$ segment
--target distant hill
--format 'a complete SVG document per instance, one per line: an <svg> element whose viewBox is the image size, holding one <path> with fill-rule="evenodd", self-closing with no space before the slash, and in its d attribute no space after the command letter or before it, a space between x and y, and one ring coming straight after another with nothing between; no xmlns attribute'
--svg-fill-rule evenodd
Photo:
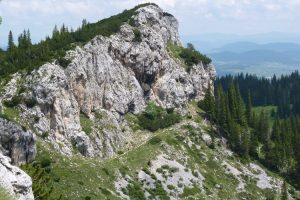
<svg viewBox="0 0 300 200"><path fill-rule="evenodd" d="M233 74L244 72L245 73L254 73L260 76L271 76L274 74L278 75L287 74L300 69L300 61L299 57L300 53L300 34L296 33L289 33L271 32L273 33L268 33L248 35L227 34L217 33L209 33L183 37L184 43L192 42L197 49L211 57L216 67L218 75Z"/></svg>
<svg viewBox="0 0 300 200"><path fill-rule="evenodd" d="M296 51L289 51L279 52L271 50L263 50L257 49L259 50L252 50L244 52L238 53L233 52L225 51L209 54L213 59L216 62L237 62L243 64L257 64L263 62L271 62L285 64L296 64L294 65L300 64L300 57L296 55L300 55L300 50Z"/></svg>
<svg viewBox="0 0 300 200"><path fill-rule="evenodd" d="M284 42L261 44L254 43L254 42L241 41L227 44L213 50L208 54L213 60L217 70L218 75L233 74L244 72L245 73L249 73L256 74L260 76L271 76L274 74L278 75L291 73L296 70L300 69L300 44L296 43Z"/></svg>
<svg viewBox="0 0 300 200"><path fill-rule="evenodd" d="M256 43L244 41L240 41L242 42L236 42L227 44L219 48L214 49L213 52L221 52L226 51L240 53L250 51L256 51L258 50L280 52L291 51L295 51L299 52L300 50L300 44L296 43L282 43L284 42L276 43L258 44Z"/></svg>

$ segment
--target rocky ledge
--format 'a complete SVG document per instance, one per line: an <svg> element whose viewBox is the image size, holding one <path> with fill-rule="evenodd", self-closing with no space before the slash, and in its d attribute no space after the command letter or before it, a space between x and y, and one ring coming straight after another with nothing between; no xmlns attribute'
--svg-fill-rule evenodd
<svg viewBox="0 0 300 200"><path fill-rule="evenodd" d="M34 199L32 188L32 182L30 177L24 172L17 167L12 165L17 165L17 166L28 163L34 160L36 154L36 150L35 141L32 133L24 131L20 126L1 118L0 119L0 186L4 188L14 197L19 200L30 200Z"/></svg>

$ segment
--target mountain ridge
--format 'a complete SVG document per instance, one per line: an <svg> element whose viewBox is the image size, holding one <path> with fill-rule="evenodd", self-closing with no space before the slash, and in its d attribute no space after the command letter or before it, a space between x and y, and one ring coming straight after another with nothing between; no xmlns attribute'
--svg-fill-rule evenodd
<svg viewBox="0 0 300 200"><path fill-rule="evenodd" d="M102 21L107 29L100 30L101 34L88 33L89 41L77 44L65 42L76 46L59 46L46 52L51 61L45 63L43 59L27 59L29 66L25 62L19 67L7 72L5 79L1 81L0 105L1 117L6 122L0 126L8 131L0 132L0 157L7 151L12 153L5 154L16 160L20 159L22 171L15 172L9 157L3 156L5 160L0 159L0 176L5 178L0 184L19 200L82 199L86 200L97 199L162 199L166 200L185 199L250 199L279 198L284 179L260 166L252 159L247 166L244 160L228 149L228 141L218 133L213 123L207 120L207 115L198 107L198 102L214 90L213 83L216 76L215 68L208 57L195 50L193 46L183 47L179 38L177 19L154 4L145 4ZM65 26L59 31L54 31L59 42L71 36ZM16 47L18 54L40 46L31 46L26 39L23 47ZM298 192L291 186L287 185L294 193L290 195L297 196ZM16 135L19 140L6 141ZM30 153L35 154L35 147L37 152L35 159ZM86 24L91 30L97 29ZM14 129L18 129L19 135L15 133ZM43 63L35 67L34 63ZM15 179L21 181L15 185ZM12 61L11 66L18 66ZM32 178L32 182L25 172Z"/></svg>
<svg viewBox="0 0 300 200"><path fill-rule="evenodd" d="M104 28L92 39L83 44L72 48L68 43L71 35L76 33L69 33L66 27L54 31L54 40L49 38L37 45L33 45L26 39L16 47L7 52L3 56L19 56L26 52L32 53L35 57L28 57L19 65L20 60L14 60L9 64L12 68L6 68L5 64L1 69L10 69L4 73L6 81L2 81L0 98L1 116L21 126L32 133L38 142L46 142L56 150L65 156L72 156L78 152L83 156L102 159L109 159L119 152L132 146L135 134L124 119L126 113L137 114L143 112L149 102L154 102L170 112L176 107L176 112L183 112L189 101L195 99L199 100L203 98L207 86L214 80L215 72L213 65L202 60L203 56L195 50L182 47L179 39L178 22L172 15L166 13L155 4L144 4L99 22ZM45 57L49 62L42 64L46 61L38 57L43 53L35 51L47 44L51 44L56 38L65 42L48 51L44 54L53 56ZM86 24L82 27L90 32L86 38L90 38L98 26ZM172 54L173 48L168 48L169 44L176 48L179 54ZM19 194L13 194L19 199L28 198ZM38 190L34 181L33 188L35 195ZM200 58L192 61L190 54ZM20 155L24 152L16 152ZM11 187L7 184L3 187ZM27 38L26 32L23 37ZM32 161L26 160L28 164ZM49 193L44 191L44 195ZM36 165L32 168L40 166Z"/></svg>

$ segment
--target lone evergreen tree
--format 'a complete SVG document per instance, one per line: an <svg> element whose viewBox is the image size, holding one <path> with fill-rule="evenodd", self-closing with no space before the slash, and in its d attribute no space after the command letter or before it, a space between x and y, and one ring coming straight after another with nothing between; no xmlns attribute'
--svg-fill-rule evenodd
<svg viewBox="0 0 300 200"><path fill-rule="evenodd" d="M288 200L289 199L288 196L287 185L285 181L284 182L281 189L281 200Z"/></svg>
<svg viewBox="0 0 300 200"><path fill-rule="evenodd" d="M9 31L8 40L8 51L11 51L15 46L14 42L13 35L12 31Z"/></svg>
<svg viewBox="0 0 300 200"><path fill-rule="evenodd" d="M210 119L210 120L214 120L215 116L215 100L212 92L211 85L212 84L208 83L208 87L206 91L204 99L200 104L199 106L207 113Z"/></svg>

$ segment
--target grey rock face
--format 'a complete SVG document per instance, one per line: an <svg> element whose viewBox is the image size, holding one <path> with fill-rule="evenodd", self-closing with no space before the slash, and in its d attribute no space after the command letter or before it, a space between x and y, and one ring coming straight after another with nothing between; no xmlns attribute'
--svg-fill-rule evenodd
<svg viewBox="0 0 300 200"><path fill-rule="evenodd" d="M10 158L3 156L0 152L0 183L1 187L5 188L10 194L18 200L34 200L34 196L32 190L32 182L30 177L24 172L17 167L14 166L10 164Z"/></svg>
<svg viewBox="0 0 300 200"><path fill-rule="evenodd" d="M17 165L25 164L30 162L34 160L36 153L36 148L34 139L32 134L28 132L23 131L22 128L15 124L4 119L0 119L0 149L4 155L10 157L12 162L12 164Z"/></svg>
<svg viewBox="0 0 300 200"><path fill-rule="evenodd" d="M140 8L133 17L134 27L128 24L122 25L119 32L109 37L97 36L84 46L68 52L66 57L73 62L65 69L53 63L45 64L26 78L25 85L28 90L24 97L36 100L38 104L33 108L23 108L22 118L34 118L38 117L38 121L32 123L32 127L37 134L46 138L58 149L67 155L71 155L75 146L84 156L95 157L111 157L114 153L130 144L132 134L122 131L121 125L125 114L129 112L138 113L142 112L149 101L153 101L162 106L168 108L175 107L182 110L191 99L202 99L209 82L212 82L215 76L215 71L213 65L205 65L201 63L192 67L188 74L178 59L172 57L167 49L168 43L181 45L178 32L178 21L173 17L164 13L159 7L151 5ZM84 132L85 128L81 121L81 115L88 116L86 120L91 122L90 133ZM98 120L96 114L100 112L106 116ZM140 32L141 37L137 41L135 31Z"/></svg>

